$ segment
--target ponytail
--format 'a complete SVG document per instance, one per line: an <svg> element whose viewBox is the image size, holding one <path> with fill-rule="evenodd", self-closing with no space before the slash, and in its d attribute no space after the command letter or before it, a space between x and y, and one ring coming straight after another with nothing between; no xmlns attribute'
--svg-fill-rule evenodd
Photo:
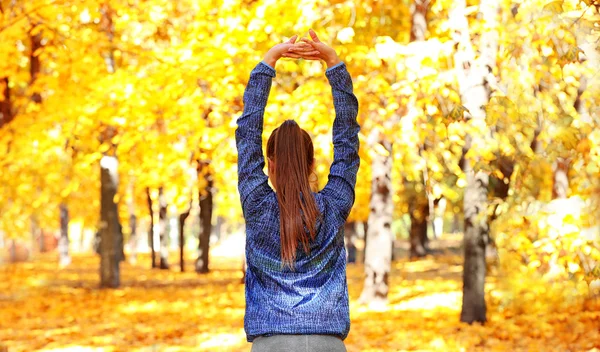
<svg viewBox="0 0 600 352"><path fill-rule="evenodd" d="M281 255L283 264L293 268L299 241L307 254L310 250L309 240L314 240L316 233L316 224L319 213L314 197L312 196L309 179L314 158L314 150L310 136L292 120L287 120L271 134L267 144L267 156L275 165L275 170L272 181L275 187L280 213L280 223Z"/></svg>

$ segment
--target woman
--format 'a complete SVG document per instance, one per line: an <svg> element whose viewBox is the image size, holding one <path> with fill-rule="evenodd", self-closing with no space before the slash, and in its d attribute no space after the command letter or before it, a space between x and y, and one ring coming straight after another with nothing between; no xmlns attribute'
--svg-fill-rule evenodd
<svg viewBox="0 0 600 352"><path fill-rule="evenodd" d="M343 342L350 328L343 227L354 201L354 191L359 164L359 126L357 122L358 102L354 94L351 77L334 50L320 41L311 29L311 40L306 39L295 45L296 35L287 42L274 46L252 72L244 95L244 112L237 122L236 141L238 152L239 191L246 224L246 256L247 260L245 329L248 341L253 343L252 351L346 351ZM272 132L267 143L268 177L263 172L264 162L262 143L263 117L277 61L280 57L302 58L312 60L324 60L328 67L326 75L331 85L336 116L333 126L334 161L331 166L327 186L317 194L310 191L309 178L314 169L313 145L310 136L292 120L287 120ZM275 191L268 185L268 179L272 181Z"/></svg>

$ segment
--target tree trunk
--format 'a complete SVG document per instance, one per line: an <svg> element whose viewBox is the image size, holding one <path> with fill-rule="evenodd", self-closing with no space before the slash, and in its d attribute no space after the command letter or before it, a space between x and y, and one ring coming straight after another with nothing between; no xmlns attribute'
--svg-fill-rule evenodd
<svg viewBox="0 0 600 352"><path fill-rule="evenodd" d="M164 195L163 187L159 187L159 228L160 248L159 252L160 254L160 269L169 269L168 258L168 243L169 245L168 236L168 228L167 209L167 205L166 198Z"/></svg>
<svg viewBox="0 0 600 352"><path fill-rule="evenodd" d="M569 184L568 173L569 161L563 158L558 158L553 165L553 190L552 195L553 199L566 199L568 195Z"/></svg>
<svg viewBox="0 0 600 352"><path fill-rule="evenodd" d="M148 233L148 241L151 252L151 268L157 268L156 261L156 257L154 241L154 214L151 196L149 188L146 188L147 202L149 211L150 219L150 223Z"/></svg>
<svg viewBox="0 0 600 352"><path fill-rule="evenodd" d="M364 241L363 245L362 254L361 258L360 263L364 264L365 263L366 255L367 240L368 226L368 221L364 221L362 222L363 230L363 241Z"/></svg>
<svg viewBox="0 0 600 352"><path fill-rule="evenodd" d="M134 191L133 182L130 182L128 188L128 192L130 196L128 203L129 221L130 232L130 236L128 241L130 246L130 263L136 263L137 261L138 239L139 240L137 232L138 221L135 212L135 196Z"/></svg>
<svg viewBox="0 0 600 352"><path fill-rule="evenodd" d="M118 205L113 201L117 192L118 178L118 160L115 155L115 148L111 150L112 156L107 151L101 160L101 210L100 243L99 247L101 259L100 271L101 277L101 287L118 287L120 284L119 263L124 260L122 227L119 220L118 213ZM110 44L110 49L105 57L106 67L109 73L114 73L116 70L113 42L114 34L114 26L112 18L113 12L107 2L101 6L101 26L106 34ZM111 126L106 126L99 137L101 143L109 143L117 133L117 129Z"/></svg>
<svg viewBox="0 0 600 352"><path fill-rule="evenodd" d="M60 206L60 236L58 244L59 258L59 265L62 267L68 266L71 262L71 259L69 253L69 233L68 233L69 215L67 205L63 203Z"/></svg>
<svg viewBox="0 0 600 352"><path fill-rule="evenodd" d="M117 216L118 226L118 231L116 236L118 253L118 260L121 262L125 261L124 244L124 239L123 228Z"/></svg>
<svg viewBox="0 0 600 352"><path fill-rule="evenodd" d="M430 0L414 0L411 4L410 10L411 16L411 25L410 42L421 41L425 40L426 36L427 26L427 20L426 18L427 10Z"/></svg>
<svg viewBox="0 0 600 352"><path fill-rule="evenodd" d="M178 231L179 239L179 249L180 267L180 271L183 272L185 271L184 255L185 243L185 238L184 234L185 222L189 216L191 211L192 205L190 201L190 206L188 210L185 212L180 214L179 217L179 233Z"/></svg>
<svg viewBox="0 0 600 352"><path fill-rule="evenodd" d="M419 178L418 183L420 190L414 192L414 198L409 200L411 205L410 212L411 223L410 236L410 258L424 257L427 253L427 233L429 213L429 207L426 189L427 186L426 181L427 169L423 170L423 176ZM426 16L429 0L414 0L411 4L410 10L411 16L411 25L410 42L421 42L426 40L427 22ZM409 104L407 114L411 116L417 116L419 115L414 104ZM423 151L425 150L425 142L419 148L419 156L424 159Z"/></svg>
<svg viewBox="0 0 600 352"><path fill-rule="evenodd" d="M212 190L213 184L212 174L208 170L204 170L204 177L206 181L206 189L202 192L201 190L199 198L201 231L199 235L198 256L195 265L195 269L197 273L207 273L209 270L209 255L210 237L212 229L212 222L213 200ZM200 167L208 167L207 163Z"/></svg>
<svg viewBox="0 0 600 352"><path fill-rule="evenodd" d="M353 242L356 235L356 228L355 230L356 223L352 221L347 221L344 227L345 243L347 258L348 263L356 263L356 248Z"/></svg>
<svg viewBox="0 0 600 352"><path fill-rule="evenodd" d="M569 183L568 173L570 160L559 157L553 164L553 184L552 199L565 199L568 197ZM577 95L574 103L574 107L580 116L581 121L590 122L590 116L587 108L581 98L581 97L587 88L587 77L582 75L579 80L580 84L577 91Z"/></svg>
<svg viewBox="0 0 600 352"><path fill-rule="evenodd" d="M39 58L38 53L34 53L41 47L41 36L39 33L35 35L28 35L31 43L31 49L29 55L29 61L30 65L29 67L30 79L29 83L30 89L35 82L39 75L41 64ZM32 231L34 234L39 233L39 248L40 252L45 252L47 251L45 239L45 234L43 230L39 228L37 216L36 218L35 214L32 218ZM41 103L41 95L38 93L34 93L31 98L33 102L37 104ZM31 26L34 28L35 24Z"/></svg>
<svg viewBox="0 0 600 352"><path fill-rule="evenodd" d="M456 234L462 231L463 230L461 227L460 214L458 213L453 213L452 234Z"/></svg>
<svg viewBox="0 0 600 352"><path fill-rule="evenodd" d="M213 227L213 232L215 237L218 242L222 239L222 236L226 236L227 232L227 226L226 226L224 218L221 216L217 216L215 225ZM225 230L225 231L222 230L226 229Z"/></svg>
<svg viewBox="0 0 600 352"><path fill-rule="evenodd" d="M484 106L488 103L490 94L490 87L495 79L492 74L496 56L497 46L496 19L498 12L498 3L493 0L483 0L480 5L480 17L489 29L482 33L479 48L480 56L477 60L470 36L467 18L464 13L466 6L466 0L457 0L451 15L451 21L455 24L454 32L457 49L454 56L454 66L457 71L457 78L459 85L462 104L469 110L471 119L484 120L485 116ZM464 211L465 223L464 246L463 292L462 308L460 320L469 323L486 321L486 307L484 286L486 271L485 252L486 246L489 241L489 228L487 214L487 197L489 178L487 174L474 171L470 160L464 159L463 170L466 174L467 182L464 197ZM465 148L469 149L474 142L481 140L481 136L468 136Z"/></svg>
<svg viewBox="0 0 600 352"><path fill-rule="evenodd" d="M30 85L32 85L36 80L40 72L41 65L39 57L39 52L36 51L42 47L41 40L41 34L39 33L34 35L30 35L31 46L30 59ZM32 94L32 100L36 103L41 103L42 99L41 95L38 91ZM35 27L33 25L32 29Z"/></svg>
<svg viewBox="0 0 600 352"><path fill-rule="evenodd" d="M434 238L440 238L444 231L444 216L445 216L447 200L445 198L441 198L435 202L434 213L433 228Z"/></svg>
<svg viewBox="0 0 600 352"><path fill-rule="evenodd" d="M108 72L112 73L116 72L116 65L114 53L115 48L113 43L115 35L115 28L112 15L116 12L110 6L109 2L104 2L100 7L100 11L102 15L100 25L106 34L108 40L110 44L110 47L107 55L104 56L105 61Z"/></svg>
<svg viewBox="0 0 600 352"><path fill-rule="evenodd" d="M101 259L100 266L100 286L104 288L116 288L120 286L120 274L119 270L120 254L118 239L119 226L117 205L114 201L118 185L118 162L115 157L107 156L103 156L100 163L101 167L101 213L100 236L100 255Z"/></svg>
<svg viewBox="0 0 600 352"><path fill-rule="evenodd" d="M426 253L429 253L429 242L428 231L430 220L429 222L430 216L430 207L429 205L426 207L424 207L425 215L424 221L421 227L420 232L420 242L424 249L425 249Z"/></svg>
<svg viewBox="0 0 600 352"><path fill-rule="evenodd" d="M427 236L429 211L429 206L426 194L423 189L423 192L419 192L419 195L412 200L410 207L410 217L411 221L410 234L410 259L424 257L427 253L428 240Z"/></svg>
<svg viewBox="0 0 600 352"><path fill-rule="evenodd" d="M0 129L6 124L13 120L11 97L10 98L9 77L4 77L0 79Z"/></svg>
<svg viewBox="0 0 600 352"><path fill-rule="evenodd" d="M464 200L465 226L464 245L463 292L462 308L460 320L469 323L486 321L486 311L485 292L484 288L486 271L486 247L488 242L489 230L486 214L487 204L487 193L488 175L482 172L474 173L470 165L470 161L467 161L465 171L467 178L467 187L465 191Z"/></svg>
<svg viewBox="0 0 600 352"><path fill-rule="evenodd" d="M132 263L136 263L137 261L138 237L137 234L137 217L134 213L130 213L129 219L130 235L129 241L128 241L130 245L130 262Z"/></svg>
<svg viewBox="0 0 600 352"><path fill-rule="evenodd" d="M393 236L391 227L393 212L392 185L391 181L392 161L392 144L385 140L378 141L388 153L387 155L377 154L372 158L372 193L370 203L370 212L368 220L368 231L366 235L367 241L365 251L365 272L366 276L362 293L359 300L363 304L386 304L389 287L388 281L391 267Z"/></svg>

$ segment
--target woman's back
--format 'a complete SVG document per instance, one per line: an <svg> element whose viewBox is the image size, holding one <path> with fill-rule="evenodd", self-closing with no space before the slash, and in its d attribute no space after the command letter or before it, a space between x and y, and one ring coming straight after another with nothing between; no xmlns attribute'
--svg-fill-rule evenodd
<svg viewBox="0 0 600 352"><path fill-rule="evenodd" d="M257 211L246 224L247 239L246 244L247 257L246 298L247 303L245 321L245 330L252 333L247 337L251 340L256 336L273 333L273 329L282 334L332 334L345 338L349 329L348 297L345 272L346 268L346 258L342 228L345 219L341 218L338 211L331 205L323 194L313 194L322 217L318 223L315 239L311 241L309 254L299 246L294 268L283 267L281 259L281 245L279 239L279 210L276 196L274 192L262 200L260 205L256 207Z"/></svg>

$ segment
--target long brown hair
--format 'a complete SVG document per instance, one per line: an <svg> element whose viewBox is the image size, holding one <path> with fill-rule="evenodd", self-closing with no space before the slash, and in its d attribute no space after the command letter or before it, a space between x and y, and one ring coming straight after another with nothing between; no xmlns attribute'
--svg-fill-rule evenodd
<svg viewBox="0 0 600 352"><path fill-rule="evenodd" d="M312 141L307 132L301 129L295 121L287 120L272 132L267 143L267 156L274 165L274 175L270 175L276 191L280 213L280 223L281 255L283 264L293 269L298 242L302 243L306 253L310 251L309 241L315 238L316 232L316 222L320 214L310 188L309 178L314 160L314 150Z"/></svg>

